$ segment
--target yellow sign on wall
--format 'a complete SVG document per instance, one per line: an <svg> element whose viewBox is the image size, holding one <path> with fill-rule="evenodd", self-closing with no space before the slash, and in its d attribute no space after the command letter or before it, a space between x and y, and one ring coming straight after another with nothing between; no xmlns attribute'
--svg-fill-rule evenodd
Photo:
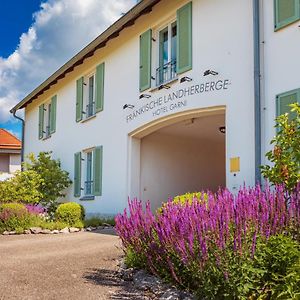
<svg viewBox="0 0 300 300"><path fill-rule="evenodd" d="M239 172L240 170L240 157L233 157L235 158L231 158L230 161L230 172L235 173L235 172Z"/></svg>

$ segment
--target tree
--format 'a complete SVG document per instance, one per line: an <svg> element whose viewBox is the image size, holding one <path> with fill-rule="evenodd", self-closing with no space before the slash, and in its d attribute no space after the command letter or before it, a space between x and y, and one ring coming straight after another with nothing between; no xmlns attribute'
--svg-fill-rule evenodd
<svg viewBox="0 0 300 300"><path fill-rule="evenodd" d="M30 171L35 171L43 179L43 183L40 187L40 191L42 195L42 199L40 203L45 206L52 211L56 209L57 203L58 198L65 197L65 189L69 187L72 182L69 178L69 173L61 169L61 165L60 161L51 158L51 152L40 152L37 157L32 153L28 155L29 162L24 163L25 170Z"/></svg>
<svg viewBox="0 0 300 300"><path fill-rule="evenodd" d="M291 112L279 116L276 120L276 124L277 134L271 142L274 146L272 150L266 153L266 156L273 166L267 165L261 167L262 171L262 175L274 184L284 184L288 191L294 191L300 181L300 104L295 103L290 105L291 107Z"/></svg>

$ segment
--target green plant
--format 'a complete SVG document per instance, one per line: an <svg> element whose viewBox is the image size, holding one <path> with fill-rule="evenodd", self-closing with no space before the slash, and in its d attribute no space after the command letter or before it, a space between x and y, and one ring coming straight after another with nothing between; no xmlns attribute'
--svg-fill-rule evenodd
<svg viewBox="0 0 300 300"><path fill-rule="evenodd" d="M181 195L175 196L171 202L173 204L178 204L183 206L187 204L187 202L190 206L196 198L199 202L203 201L207 201L207 194L202 192L194 192L192 193L186 193ZM157 213L162 213L163 209L167 207L169 202L165 203L164 202L160 208L158 208Z"/></svg>
<svg viewBox="0 0 300 300"><path fill-rule="evenodd" d="M57 205L57 199L65 196L64 190L69 187L72 182L69 178L69 173L61 169L61 165L60 161L51 158L51 152L40 152L36 158L32 152L28 157L29 161L24 164L25 170L36 172L40 176L44 183L39 187L39 191L42 195L40 203L47 207L49 214L53 213L56 209Z"/></svg>
<svg viewBox="0 0 300 300"><path fill-rule="evenodd" d="M109 218L97 217L93 217L84 220L84 226L87 227L95 227L100 226L104 224L108 224L112 226L115 226L115 222L114 218Z"/></svg>
<svg viewBox="0 0 300 300"><path fill-rule="evenodd" d="M23 232L24 230L29 228L31 225L32 217L28 212L26 208L23 204L17 203L8 203L6 204L2 204L0 207L0 231L15 231L19 233Z"/></svg>
<svg viewBox="0 0 300 300"><path fill-rule="evenodd" d="M36 172L32 170L27 170L22 172L17 172L14 177L6 181L0 182L0 202L6 203L9 202L16 202L31 203L31 204L40 202L44 195L41 192L41 187L43 186L44 182L43 178Z"/></svg>
<svg viewBox="0 0 300 300"><path fill-rule="evenodd" d="M261 167L262 171L262 175L274 184L285 184L286 188L290 191L294 190L297 185L300 181L300 104L295 103L291 105L291 113L287 113L278 117L276 120L276 124L277 134L271 142L274 146L272 150L266 153L266 156L273 166L267 165ZM292 113L295 117L291 117Z"/></svg>
<svg viewBox="0 0 300 300"><path fill-rule="evenodd" d="M83 222L85 215L83 206L77 203L73 202L68 202L70 203L64 203L59 205L56 210L55 214L55 218L56 220L67 224L70 226L75 226L83 227Z"/></svg>
<svg viewBox="0 0 300 300"><path fill-rule="evenodd" d="M300 244L289 237L281 234L276 236L272 236L267 242L259 242L257 245L257 250L253 260L253 264L252 266L254 273L252 277L253 279L253 285L255 288L255 295L261 299L300 299Z"/></svg>

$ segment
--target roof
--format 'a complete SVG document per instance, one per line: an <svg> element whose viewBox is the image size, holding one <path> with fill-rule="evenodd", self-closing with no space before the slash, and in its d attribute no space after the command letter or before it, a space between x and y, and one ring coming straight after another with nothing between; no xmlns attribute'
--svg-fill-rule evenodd
<svg viewBox="0 0 300 300"><path fill-rule="evenodd" d="M67 73L69 73L73 71L75 67L82 64L84 60L92 56L96 50L105 47L108 42L112 39L118 37L121 31L126 28L133 25L137 19L143 15L147 14L151 12L154 5L155 5L162 0L142 0L136 4L136 5L113 24L89 44L78 53L34 90L15 106L9 111L12 113L17 110L25 107L35 99L42 94L52 86L56 84L60 80L65 77Z"/></svg>
<svg viewBox="0 0 300 300"><path fill-rule="evenodd" d="M15 150L21 150L22 146L22 145L21 141L12 134L6 130L2 128L0 128L0 150L4 149Z"/></svg>

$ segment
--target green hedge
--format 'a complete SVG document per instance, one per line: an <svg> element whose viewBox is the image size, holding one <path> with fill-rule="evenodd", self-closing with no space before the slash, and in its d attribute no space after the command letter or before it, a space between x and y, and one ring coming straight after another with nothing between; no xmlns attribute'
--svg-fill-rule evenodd
<svg viewBox="0 0 300 300"><path fill-rule="evenodd" d="M67 224L70 226L81 228L84 226L83 221L85 217L85 212L83 206L77 203L73 202L68 202L70 203L64 203L59 205L55 213L55 219L60 222Z"/></svg>

